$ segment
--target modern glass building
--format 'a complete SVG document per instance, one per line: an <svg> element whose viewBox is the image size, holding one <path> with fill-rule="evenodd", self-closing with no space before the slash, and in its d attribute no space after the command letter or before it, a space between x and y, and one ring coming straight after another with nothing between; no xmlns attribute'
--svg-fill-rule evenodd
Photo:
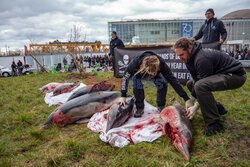
<svg viewBox="0 0 250 167"><path fill-rule="evenodd" d="M172 20L146 20L126 21L110 22L108 23L109 39L112 31L116 31L120 39L125 43L129 44L133 43L146 44L160 44L158 43L167 44L173 44L178 38L183 37L191 37L197 34L197 33L204 22L204 19L176 19ZM232 45L230 50L246 46L249 48L250 42L250 9L244 9L246 10L241 10L230 13L220 18L223 22L227 30L228 34L227 41L224 43L226 44Z"/></svg>

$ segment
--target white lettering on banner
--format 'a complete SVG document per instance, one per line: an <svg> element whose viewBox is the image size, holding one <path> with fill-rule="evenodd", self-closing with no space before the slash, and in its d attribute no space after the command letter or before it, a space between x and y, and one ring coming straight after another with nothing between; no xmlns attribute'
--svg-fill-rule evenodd
<svg viewBox="0 0 250 167"><path fill-rule="evenodd" d="M175 54L174 53L170 53L169 58L170 56L170 60L171 60L175 58Z"/></svg>
<svg viewBox="0 0 250 167"><path fill-rule="evenodd" d="M163 58L164 59L169 59L169 53L165 53L163 54L156 54L159 56Z"/></svg>
<svg viewBox="0 0 250 167"><path fill-rule="evenodd" d="M187 79L190 80L191 78L191 74L189 73L187 73Z"/></svg>
<svg viewBox="0 0 250 167"><path fill-rule="evenodd" d="M184 79L190 80L191 78L191 77L190 73L182 72L172 72L175 78L176 77L178 79L183 79L186 80Z"/></svg>
<svg viewBox="0 0 250 167"><path fill-rule="evenodd" d="M173 72L174 77L178 78L177 77L177 72Z"/></svg>
<svg viewBox="0 0 250 167"><path fill-rule="evenodd" d="M183 73L179 72L178 75L178 79L185 79L186 75L186 73Z"/></svg>
<svg viewBox="0 0 250 167"><path fill-rule="evenodd" d="M173 74L181 83L185 84L187 80L188 80L192 78L188 71L186 66L184 62L180 60L179 56L177 56L173 50L172 51L170 47L166 47L168 48L164 48L158 49L159 48L152 49L158 56L162 58L167 65L170 70L171 70ZM116 65L117 69L116 73L117 77L121 77L123 76L126 69L128 66L129 62L130 61L126 62L128 56L130 60L131 59L138 54L136 53L140 51L138 50L134 50L134 51L130 53L130 51L126 52L123 53L123 50L119 51L121 50L117 49L119 52L116 57ZM149 86L151 85L147 85L147 87ZM142 51L144 50L143 48Z"/></svg>
<svg viewBox="0 0 250 167"><path fill-rule="evenodd" d="M186 71L187 68L184 62L183 65L183 69L185 69Z"/></svg>
<svg viewBox="0 0 250 167"><path fill-rule="evenodd" d="M171 69L182 69L182 63L178 63L175 62L171 63Z"/></svg>

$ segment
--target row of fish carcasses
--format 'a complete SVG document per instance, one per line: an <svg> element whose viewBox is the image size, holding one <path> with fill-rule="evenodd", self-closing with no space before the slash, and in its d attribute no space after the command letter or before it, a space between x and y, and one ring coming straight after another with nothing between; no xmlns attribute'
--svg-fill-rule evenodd
<svg viewBox="0 0 250 167"><path fill-rule="evenodd" d="M96 113L109 109L107 117L107 123L106 132L113 128L121 126L133 115L133 110L135 101L134 97L130 96L126 98L126 106L120 106L117 102L121 95L121 93L117 91L111 91L114 87L114 85L105 83L107 81L103 81L99 83L94 85L88 85L82 88L75 92L68 98L67 102L63 104L54 110L50 115L41 129L47 128L49 126L53 124L56 125L63 125L72 124L80 120L91 117ZM179 103L175 102L174 105L166 107L161 113L159 119L154 121L161 124L162 128L166 135L170 137L174 146L184 155L186 159L190 159L189 149L191 145L192 138L191 125L184 113L184 110ZM71 91L80 85L78 81L73 83L66 83L62 84L56 83L49 84L45 86L41 89L41 93L48 93L53 91L53 96L54 96Z"/></svg>

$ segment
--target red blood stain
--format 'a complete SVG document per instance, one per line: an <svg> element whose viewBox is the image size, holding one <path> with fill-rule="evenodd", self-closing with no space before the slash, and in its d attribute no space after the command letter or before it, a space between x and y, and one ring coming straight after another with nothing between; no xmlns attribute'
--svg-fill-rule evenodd
<svg viewBox="0 0 250 167"><path fill-rule="evenodd" d="M171 138L173 144L181 142L180 136L178 135L178 131L171 123L167 123L164 128L164 132L165 132L167 136Z"/></svg>
<svg viewBox="0 0 250 167"><path fill-rule="evenodd" d="M87 84L86 89L92 89L93 85L88 85Z"/></svg>
<svg viewBox="0 0 250 167"><path fill-rule="evenodd" d="M130 133L126 134L119 132L117 132L117 135L121 136L125 138L131 142L133 142L132 138Z"/></svg>
<svg viewBox="0 0 250 167"><path fill-rule="evenodd" d="M47 84L45 89L44 89L43 93L49 93L53 91L56 87L62 85L62 83L49 83L51 84Z"/></svg>
<svg viewBox="0 0 250 167"><path fill-rule="evenodd" d="M142 130L143 128L143 126L141 125L136 125L135 128L135 130Z"/></svg>
<svg viewBox="0 0 250 167"><path fill-rule="evenodd" d="M123 124L126 124L128 121L130 117L130 115L124 122Z"/></svg>
<svg viewBox="0 0 250 167"><path fill-rule="evenodd" d="M148 124L151 125L155 125L156 124L153 120L152 118Z"/></svg>
<svg viewBox="0 0 250 167"><path fill-rule="evenodd" d="M70 122L72 118L72 116L68 116L67 114L64 114L60 111L62 110L57 110L55 114L54 113L54 118L53 116L52 122L57 125L64 125Z"/></svg>
<svg viewBox="0 0 250 167"><path fill-rule="evenodd" d="M134 143L133 142L131 134L130 135L129 133L127 138L130 142Z"/></svg>
<svg viewBox="0 0 250 167"><path fill-rule="evenodd" d="M160 116L166 123L168 120L173 120L173 122L176 118L176 113L173 108L168 108L164 109L161 113Z"/></svg>
<svg viewBox="0 0 250 167"><path fill-rule="evenodd" d="M153 132L154 133L158 133L163 131L161 130L163 129L159 128L158 129Z"/></svg>

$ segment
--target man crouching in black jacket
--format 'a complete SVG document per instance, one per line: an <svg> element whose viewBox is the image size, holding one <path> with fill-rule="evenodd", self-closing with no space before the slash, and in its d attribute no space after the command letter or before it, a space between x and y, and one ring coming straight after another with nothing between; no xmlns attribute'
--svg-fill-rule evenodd
<svg viewBox="0 0 250 167"><path fill-rule="evenodd" d="M135 104L137 109L133 117L141 117L144 112L144 90L143 85L141 81L143 79L148 79L154 82L157 88L157 102L158 110L161 111L165 106L166 100L167 86L167 82L169 82L175 90L179 96L183 98L186 102L187 106L190 102L190 100L186 93L172 73L170 69L165 62L164 59L158 56L154 53L150 51L147 51L133 58L132 62L129 63L128 67L123 76L121 86L121 90L122 96L119 102L121 105L125 105L126 99L126 95L130 78L134 79L133 80L133 92L136 100Z"/></svg>
<svg viewBox="0 0 250 167"><path fill-rule="evenodd" d="M197 99L198 103L187 109L187 114L189 118L192 118L198 109L200 104L201 110L204 120L207 125L204 130L204 134L208 136L216 134L218 132L223 132L224 130L222 121L220 119L220 115L224 113L220 113L220 106L216 105L216 102L212 93L214 91L220 91L233 89L240 88L245 83L246 79L246 73L241 63L235 60L222 51L210 49L202 48L200 44L196 43L193 44L191 41L186 38L181 38L176 42L174 46L175 52L186 65L188 70L189 70L193 79L193 82L188 82L189 86L187 87L192 91L191 95Z"/></svg>

